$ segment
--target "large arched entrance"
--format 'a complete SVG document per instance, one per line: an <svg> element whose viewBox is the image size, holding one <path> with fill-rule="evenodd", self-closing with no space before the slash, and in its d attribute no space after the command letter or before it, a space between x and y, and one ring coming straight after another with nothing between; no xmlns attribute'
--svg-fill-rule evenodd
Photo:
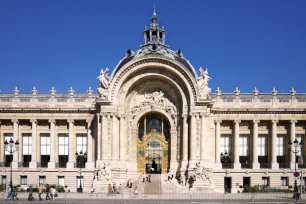
<svg viewBox="0 0 306 204"><path fill-rule="evenodd" d="M142 117L139 121L138 126L137 149L137 157L138 173L140 174L149 172L152 173L162 173L164 174L168 172L169 168L169 147L168 142L170 131L169 123L166 118L162 115L158 113L149 113Z"/></svg>

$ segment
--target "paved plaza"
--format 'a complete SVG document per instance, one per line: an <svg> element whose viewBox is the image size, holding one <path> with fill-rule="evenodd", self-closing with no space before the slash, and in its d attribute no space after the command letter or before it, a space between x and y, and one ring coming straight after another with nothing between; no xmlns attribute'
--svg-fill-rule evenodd
<svg viewBox="0 0 306 204"><path fill-rule="evenodd" d="M186 194L182 193L178 194L140 194L136 195L132 194L119 194L115 196L108 196L105 194L98 194L76 193L61 193L58 198L54 201L35 201L33 202L46 203L58 203L73 204L80 203L87 204L94 203L117 204L138 204L145 203L149 204L162 203L166 204L167 203L171 204L172 203L213 203L217 204L226 203L283 203L296 203L292 197L291 199L292 194L279 193L267 193L245 194L214 194L216 193L208 194ZM1 198L0 203L34 203L26 200L28 193L18 193L19 201L4 201L4 194L1 194ZM306 203L306 196L304 195L297 203ZM37 194L33 196L37 198Z"/></svg>

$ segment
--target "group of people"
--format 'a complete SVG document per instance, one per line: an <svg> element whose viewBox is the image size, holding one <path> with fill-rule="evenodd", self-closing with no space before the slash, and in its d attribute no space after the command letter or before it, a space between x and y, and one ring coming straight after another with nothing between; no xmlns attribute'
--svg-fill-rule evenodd
<svg viewBox="0 0 306 204"><path fill-rule="evenodd" d="M121 183L117 188L117 185L114 183L113 185L109 184L108 187L108 192L107 196L112 195L120 194L122 189Z"/></svg>
<svg viewBox="0 0 306 204"><path fill-rule="evenodd" d="M9 185L6 190L7 196L8 197L4 200L16 200L14 199L18 200L17 194L17 190L16 187L11 188Z"/></svg>
<svg viewBox="0 0 306 204"><path fill-rule="evenodd" d="M149 173L144 174L143 172L142 177L142 182L149 181L147 182L151 182L151 176L153 176Z"/></svg>
<svg viewBox="0 0 306 204"><path fill-rule="evenodd" d="M48 183L45 190L46 196L45 200L55 200L55 197L57 197L57 192L55 188L54 187L50 187ZM10 188L12 187L8 186L6 192L7 192L7 196L6 200L18 200L17 193L17 189L16 187ZM28 194L29 193L28 197L28 201L35 201L32 185L31 184L27 190ZM38 198L41 202L43 200L42 197L41 198L43 192L42 185L37 186L39 187L36 186L38 191Z"/></svg>

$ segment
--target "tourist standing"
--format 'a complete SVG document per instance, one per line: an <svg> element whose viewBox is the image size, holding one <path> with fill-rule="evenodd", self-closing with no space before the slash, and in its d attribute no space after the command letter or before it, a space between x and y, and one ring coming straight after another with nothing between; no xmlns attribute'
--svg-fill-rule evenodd
<svg viewBox="0 0 306 204"><path fill-rule="evenodd" d="M56 189L53 187L51 187L51 195L53 202L55 199Z"/></svg>
<svg viewBox="0 0 306 204"><path fill-rule="evenodd" d="M110 183L108 186L108 192L107 196L111 195L112 191L112 185Z"/></svg>
<svg viewBox="0 0 306 204"><path fill-rule="evenodd" d="M120 194L122 189L122 185L120 184L118 187L118 192L116 193Z"/></svg>
<svg viewBox="0 0 306 204"><path fill-rule="evenodd" d="M46 200L50 200L50 188L49 184L47 184L46 189Z"/></svg>
<svg viewBox="0 0 306 204"><path fill-rule="evenodd" d="M38 194L40 202L42 200L41 196L42 194L42 190L41 183L38 188Z"/></svg>

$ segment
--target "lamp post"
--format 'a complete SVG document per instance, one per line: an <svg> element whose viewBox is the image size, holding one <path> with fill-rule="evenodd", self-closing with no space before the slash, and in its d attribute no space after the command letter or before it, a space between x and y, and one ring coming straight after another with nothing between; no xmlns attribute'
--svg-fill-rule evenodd
<svg viewBox="0 0 306 204"><path fill-rule="evenodd" d="M293 142L293 143L290 140L288 143L288 148L290 152L294 153L295 157L295 173L296 171L296 167L297 169L296 163L297 165L296 158L296 154L300 152L301 152L303 144L303 141L301 140L300 144L296 138ZM298 195L297 179L295 179L294 186L294 195L296 202L298 198L297 193ZM293 144L293 148L292 147Z"/></svg>
<svg viewBox="0 0 306 204"><path fill-rule="evenodd" d="M225 164L231 163L231 154L226 151L225 151L224 155L223 152L221 152L220 157L221 163L227 163ZM228 193L227 182L227 178L225 178L225 193Z"/></svg>
<svg viewBox="0 0 306 204"><path fill-rule="evenodd" d="M86 162L87 158L87 154L85 151L84 155L82 149L79 153L77 152L75 153L77 161L77 167L80 168L80 183L79 187L78 192L83 192L82 181L81 172L81 168L85 168L83 166Z"/></svg>
<svg viewBox="0 0 306 204"><path fill-rule="evenodd" d="M10 153L11 158L13 157L13 153L17 151L18 151L19 147L19 143L17 139L15 143L15 149L14 146L14 142L12 138L11 138L9 142L8 143L6 139L4 143L5 151L8 151L6 152ZM12 159L10 162L10 184L11 190L13 186L12 183Z"/></svg>

